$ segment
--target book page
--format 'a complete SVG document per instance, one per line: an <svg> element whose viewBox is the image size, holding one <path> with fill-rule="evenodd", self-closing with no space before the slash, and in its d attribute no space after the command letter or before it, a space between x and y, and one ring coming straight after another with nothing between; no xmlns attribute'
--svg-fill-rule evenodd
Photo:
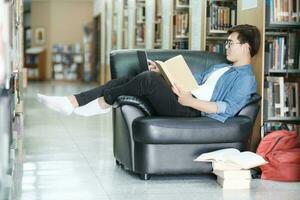
<svg viewBox="0 0 300 200"><path fill-rule="evenodd" d="M217 161L213 161L212 164L213 171L214 170L239 170L243 168L239 165L232 162Z"/></svg>
<svg viewBox="0 0 300 200"><path fill-rule="evenodd" d="M193 161L204 161L208 162L215 161L221 161L225 162L228 161L228 156L231 155L239 155L240 153L240 151L236 149L232 148L227 148L229 149L223 149L207 153L204 153L202 154Z"/></svg>
<svg viewBox="0 0 300 200"><path fill-rule="evenodd" d="M246 151L239 154L232 154L227 156L227 159L234 163L238 164L239 165L244 169L248 169L262 165L268 163L259 155L249 151Z"/></svg>
<svg viewBox="0 0 300 200"><path fill-rule="evenodd" d="M160 61L156 60L158 61L155 61L155 63L159 69L160 71L160 72L166 81L170 86L172 86L172 82L174 82L174 80L172 76L168 71L166 68L166 64L164 62Z"/></svg>

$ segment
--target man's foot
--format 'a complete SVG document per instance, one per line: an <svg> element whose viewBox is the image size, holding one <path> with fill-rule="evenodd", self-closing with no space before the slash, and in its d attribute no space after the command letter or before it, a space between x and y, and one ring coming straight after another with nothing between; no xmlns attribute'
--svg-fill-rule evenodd
<svg viewBox="0 0 300 200"><path fill-rule="evenodd" d="M72 113L74 110L74 108L71 102L68 97L64 96L60 97L61 96L49 96L43 95L38 93L37 96L38 101L42 103L48 107L49 108L63 114L68 115L72 114Z"/></svg>
<svg viewBox="0 0 300 200"><path fill-rule="evenodd" d="M85 116L85 117L97 115L107 113L111 110L111 106L107 104L109 106L104 105L103 103L101 104L101 100L104 98L98 98L83 106L82 106L75 108L74 113L81 116ZM101 105L103 106L101 108L100 104Z"/></svg>

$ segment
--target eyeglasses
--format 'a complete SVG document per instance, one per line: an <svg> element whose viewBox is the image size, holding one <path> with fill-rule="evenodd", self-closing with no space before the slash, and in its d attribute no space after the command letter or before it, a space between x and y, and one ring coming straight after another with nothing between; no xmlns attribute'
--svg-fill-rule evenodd
<svg viewBox="0 0 300 200"><path fill-rule="evenodd" d="M226 45L229 49L232 45L237 44L243 44L238 42L234 43L234 42L230 40L226 40L225 43L225 47Z"/></svg>

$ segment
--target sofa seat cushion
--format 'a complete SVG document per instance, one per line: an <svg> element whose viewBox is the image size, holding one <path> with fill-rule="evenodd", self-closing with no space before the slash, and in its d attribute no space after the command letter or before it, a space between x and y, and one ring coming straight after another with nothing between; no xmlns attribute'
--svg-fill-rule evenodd
<svg viewBox="0 0 300 200"><path fill-rule="evenodd" d="M149 144L199 144L220 143L224 143L245 142L249 136L252 130L252 123L249 117L243 116L229 118L224 124L213 119L207 117L183 118L159 117L141 117L134 120L132 127L133 137L135 142Z"/></svg>

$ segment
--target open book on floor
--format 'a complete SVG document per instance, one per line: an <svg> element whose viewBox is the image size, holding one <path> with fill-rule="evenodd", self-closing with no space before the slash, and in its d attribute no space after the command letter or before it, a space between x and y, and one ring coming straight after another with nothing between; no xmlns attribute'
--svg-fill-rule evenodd
<svg viewBox="0 0 300 200"><path fill-rule="evenodd" d="M227 163L232 163L236 165L240 166L241 169L248 169L262 165L266 164L267 162L261 156L249 151L240 152L239 150L232 148L226 148L228 149L224 149L202 154L193 161L213 162L219 162L219 161Z"/></svg>
<svg viewBox="0 0 300 200"><path fill-rule="evenodd" d="M171 85L174 83L185 90L186 91L192 91L197 89L198 88L198 84L187 64L182 55L178 55L178 56L173 57L165 61L161 61L157 60L154 61L156 64L165 80ZM138 51L138 57L140 64L141 65L145 65L142 63L146 63L142 60L148 59L145 51Z"/></svg>

